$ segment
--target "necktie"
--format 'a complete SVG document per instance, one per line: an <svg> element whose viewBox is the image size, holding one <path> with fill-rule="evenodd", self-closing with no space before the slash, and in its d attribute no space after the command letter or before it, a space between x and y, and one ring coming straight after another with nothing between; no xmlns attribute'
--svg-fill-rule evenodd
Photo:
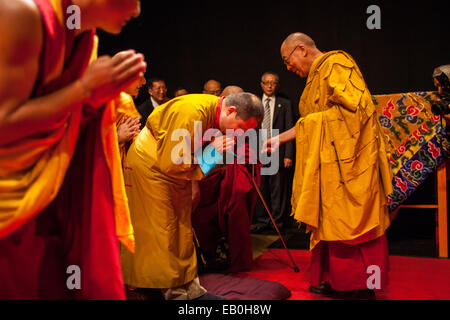
<svg viewBox="0 0 450 320"><path fill-rule="evenodd" d="M267 139L270 139L271 137L271 121L270 98L267 98L266 101L264 112L264 119L262 125L262 129L266 129L267 131Z"/></svg>

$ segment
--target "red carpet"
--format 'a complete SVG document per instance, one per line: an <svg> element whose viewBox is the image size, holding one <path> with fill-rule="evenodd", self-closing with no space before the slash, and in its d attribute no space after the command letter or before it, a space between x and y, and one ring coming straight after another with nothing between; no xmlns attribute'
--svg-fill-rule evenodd
<svg viewBox="0 0 450 320"><path fill-rule="evenodd" d="M450 299L450 260L446 259L416 258L410 257L390 256L390 270L389 274L390 280L387 290L377 291L376 296L377 300L445 300ZM310 251L296 250L290 250L292 256L296 264L300 270L299 274L294 272L289 259L285 250L281 249L270 249L255 260L251 271L237 274L237 276L247 278L256 278L279 282L288 288L291 292L291 296L288 300L319 300L330 299L308 292L309 284L307 280L307 271L309 267L310 255Z"/></svg>

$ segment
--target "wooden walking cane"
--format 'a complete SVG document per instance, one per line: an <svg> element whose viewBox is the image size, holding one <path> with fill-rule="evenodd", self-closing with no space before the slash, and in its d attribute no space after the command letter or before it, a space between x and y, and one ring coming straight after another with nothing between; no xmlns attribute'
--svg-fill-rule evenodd
<svg viewBox="0 0 450 320"><path fill-rule="evenodd" d="M206 261L203 255L198 238L197 237L194 228L192 228L193 236L194 243L198 250L203 264L206 268Z"/></svg>
<svg viewBox="0 0 450 320"><path fill-rule="evenodd" d="M260 190L255 181L246 170L244 170L258 194L260 199L262 202L276 231L277 231L279 237L284 247L293 266L294 273L295 272L299 272L299 268L296 265L293 259L289 250L286 245L282 236L272 216L264 199Z"/></svg>

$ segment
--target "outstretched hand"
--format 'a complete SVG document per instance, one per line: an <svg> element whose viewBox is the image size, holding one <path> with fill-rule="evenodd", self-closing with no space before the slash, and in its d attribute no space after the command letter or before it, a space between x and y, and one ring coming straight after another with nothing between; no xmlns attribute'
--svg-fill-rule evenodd
<svg viewBox="0 0 450 320"><path fill-rule="evenodd" d="M280 146L280 144L278 136L274 137L273 137L265 141L262 147L261 154L266 153L274 153Z"/></svg>

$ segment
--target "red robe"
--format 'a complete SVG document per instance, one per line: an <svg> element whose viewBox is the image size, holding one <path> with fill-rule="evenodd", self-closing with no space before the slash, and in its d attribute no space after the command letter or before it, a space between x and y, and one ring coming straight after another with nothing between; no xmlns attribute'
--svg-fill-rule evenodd
<svg viewBox="0 0 450 320"><path fill-rule="evenodd" d="M13 232L0 240L0 299L66 299L70 298L93 299L125 299L124 287L122 279L114 213L114 202L111 173L105 155L107 147L102 137L104 108L93 111L86 105L83 109L82 120L72 158L56 198L40 212ZM74 33L60 23L50 0L34 0L41 13L44 34L39 75L31 98L43 96L62 88L79 78L85 71L90 61L94 40L95 31L86 32L75 38ZM72 274L67 272L70 265L78 265L81 271L81 289L68 290L66 282ZM65 48L63 71L49 82L45 82L53 70L53 66ZM62 0L62 13L72 3L67 0ZM64 130L64 122L55 124L55 130Z"/></svg>
<svg viewBox="0 0 450 320"><path fill-rule="evenodd" d="M252 262L252 253L250 227L257 198L257 193L250 181L251 176L259 186L260 180L260 165L237 164L238 158L235 162L215 171L211 175L200 181L200 203L192 215L192 223L200 244L201 250L206 253L214 254L220 238L225 235L229 248L229 272L236 272L250 270ZM250 159L255 160L255 156L246 145L245 151L236 153L246 158L248 164Z"/></svg>
<svg viewBox="0 0 450 320"><path fill-rule="evenodd" d="M368 288L368 282L372 284L371 276L374 275L373 266L379 267L379 283L380 287L375 289L386 290L389 281L388 276L389 271L388 248L386 234L376 239L355 245L346 244L339 241L321 241L313 248L311 258L311 264L309 270L309 278L311 285L317 286L327 281L334 290L343 291L350 291Z"/></svg>

